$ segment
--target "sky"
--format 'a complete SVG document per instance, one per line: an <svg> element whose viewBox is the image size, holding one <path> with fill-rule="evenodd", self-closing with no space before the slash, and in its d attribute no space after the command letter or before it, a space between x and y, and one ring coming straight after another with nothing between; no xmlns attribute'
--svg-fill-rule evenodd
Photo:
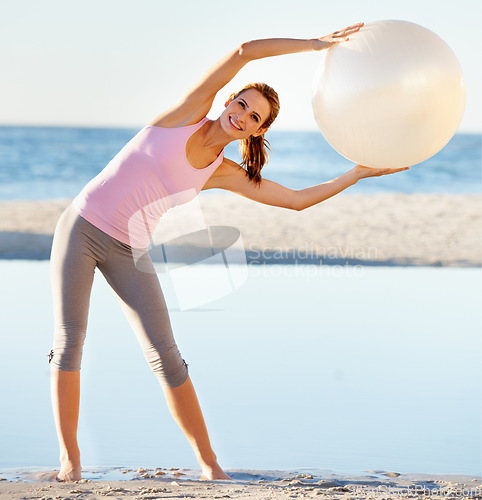
<svg viewBox="0 0 482 500"><path fill-rule="evenodd" d="M162 111L174 105L210 66L244 41L270 37L309 38L319 37L358 21L371 22L384 19L398 19L414 22L430 29L444 39L456 54L464 72L467 94L466 111L458 131L480 133L482 129L482 2L478 0L340 0L336 2L324 0L273 0L234 2L227 0L82 0L0 0L0 66L2 70L0 81L0 125L44 125L141 127ZM219 93L209 117L218 116L228 95L250 81L265 81L279 92L282 108L274 128L281 130L316 130L311 104L312 79L322 56L318 51L272 58L251 62Z"/></svg>

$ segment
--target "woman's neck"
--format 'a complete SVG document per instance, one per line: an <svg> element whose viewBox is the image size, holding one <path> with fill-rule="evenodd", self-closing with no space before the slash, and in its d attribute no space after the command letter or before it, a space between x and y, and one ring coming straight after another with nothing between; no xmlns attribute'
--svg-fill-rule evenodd
<svg viewBox="0 0 482 500"><path fill-rule="evenodd" d="M203 147L215 150L219 152L226 146L231 142L233 142L236 140L231 137L225 132L221 126L219 117L217 120L207 122L206 126L199 130L202 134L201 141Z"/></svg>

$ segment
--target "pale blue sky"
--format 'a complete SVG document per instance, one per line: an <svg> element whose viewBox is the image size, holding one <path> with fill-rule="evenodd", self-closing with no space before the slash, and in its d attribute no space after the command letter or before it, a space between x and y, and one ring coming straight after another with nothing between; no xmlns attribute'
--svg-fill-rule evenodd
<svg viewBox="0 0 482 500"><path fill-rule="evenodd" d="M275 0L232 2L225 0L82 0L3 0L0 5L0 65L2 72L0 83L0 124L142 126L159 112L175 103L208 67L241 42L255 38L320 36L358 21L370 22L382 19L401 19L421 24L441 36L452 48L461 62L467 84L467 108L459 131L480 132L482 128L482 36L480 24L482 20L482 2L478 0L340 0L336 2L321 0ZM316 129L311 107L311 87L313 75L321 56L317 53L306 53L262 60L250 63L215 101L214 117L229 93L251 80L265 81L278 90L282 104L282 110L275 126L279 129Z"/></svg>

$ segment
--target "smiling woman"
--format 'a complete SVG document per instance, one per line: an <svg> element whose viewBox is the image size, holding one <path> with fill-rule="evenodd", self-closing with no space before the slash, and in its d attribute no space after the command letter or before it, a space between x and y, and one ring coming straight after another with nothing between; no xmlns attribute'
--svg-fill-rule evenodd
<svg viewBox="0 0 482 500"><path fill-rule="evenodd" d="M219 188L231 191L265 204L300 210L324 201L364 178L394 173L388 169L370 169L358 166L334 180L296 191L260 177L260 172L266 161L264 134L279 112L277 94L265 84L249 85L227 101L225 109L219 118L210 121L207 117L216 95L249 61L286 54L321 50L346 40L349 35L361 29L361 23L324 37L313 39L278 39L256 40L243 44L220 61L172 108L161 114L141 130L95 178L90 181L62 215L56 229L52 248L51 265L54 311L54 342L49 358L52 370L52 400L60 447L61 469L56 479L70 481L81 478L80 452L77 441L82 350L86 332L90 296L95 269L99 269L120 300L125 314L137 336L152 370L162 386L170 411L193 448L205 479L230 479L220 466L211 445L200 407L184 361L175 342L165 301L148 249L152 233L162 215L173 206L189 202L203 189ZM244 152L242 166L224 157L225 145L240 139Z"/></svg>
<svg viewBox="0 0 482 500"><path fill-rule="evenodd" d="M259 130L255 127L255 132L248 137L240 140L240 151L242 159L241 165L245 167L250 180L254 180L257 183L261 182L261 170L268 160L268 155L266 150L269 149L269 143L265 138L265 134L276 118L280 109L280 105L278 94L269 85L262 83L252 83L247 85L236 94L232 94L226 104L226 112L228 112L232 102L238 105L240 109L237 116L248 116L248 125L250 120L257 126L261 123ZM232 123L237 130L242 130L242 126L238 122ZM255 110L259 108L262 111L262 116ZM236 118L230 116L230 120L236 120Z"/></svg>

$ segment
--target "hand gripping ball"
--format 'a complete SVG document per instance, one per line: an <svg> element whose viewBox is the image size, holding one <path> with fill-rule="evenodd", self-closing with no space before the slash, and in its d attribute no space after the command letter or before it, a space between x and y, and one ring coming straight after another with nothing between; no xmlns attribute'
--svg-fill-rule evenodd
<svg viewBox="0 0 482 500"><path fill-rule="evenodd" d="M404 21L378 21L365 26L358 32L350 36L349 41L334 45L327 51L314 79L312 101L315 118L322 133L329 144L343 156L356 163L375 168L396 168L414 165L428 159L442 149L453 136L462 118L465 106L465 87L461 67L453 51L440 37L422 26Z"/></svg>

